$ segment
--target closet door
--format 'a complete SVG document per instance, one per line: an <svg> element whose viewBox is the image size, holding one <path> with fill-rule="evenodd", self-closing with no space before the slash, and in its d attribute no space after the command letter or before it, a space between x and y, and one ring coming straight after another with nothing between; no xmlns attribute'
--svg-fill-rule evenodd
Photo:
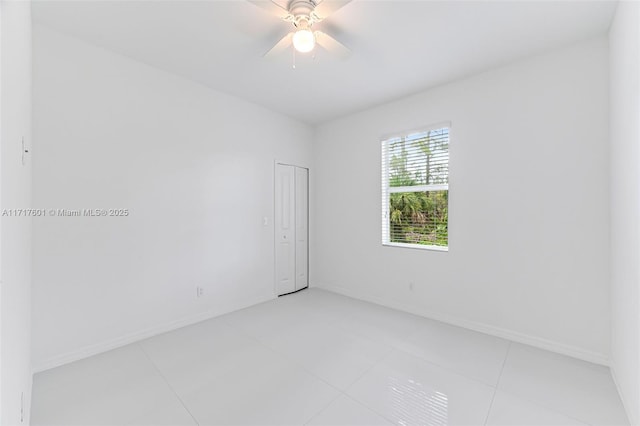
<svg viewBox="0 0 640 426"><path fill-rule="evenodd" d="M275 228L275 273L277 294L280 295L292 292L296 290L296 279L295 268L296 264L295 231L295 166L276 164L275 171L275 218L274 222Z"/></svg>
<svg viewBox="0 0 640 426"><path fill-rule="evenodd" d="M295 273L296 275L295 283L296 291L308 287L308 169L295 166L295 239L296 243L295 248L296 269Z"/></svg>

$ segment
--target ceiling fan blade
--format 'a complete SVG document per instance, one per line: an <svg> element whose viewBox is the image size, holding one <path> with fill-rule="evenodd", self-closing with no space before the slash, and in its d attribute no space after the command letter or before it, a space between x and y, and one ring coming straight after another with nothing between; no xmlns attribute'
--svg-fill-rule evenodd
<svg viewBox="0 0 640 426"><path fill-rule="evenodd" d="M315 7L314 12L318 19L318 20L322 20L326 18L330 15L350 2L352 0L323 0Z"/></svg>
<svg viewBox="0 0 640 426"><path fill-rule="evenodd" d="M274 15L283 20L288 20L290 16L289 11L270 0L248 0L249 2L262 9Z"/></svg>
<svg viewBox="0 0 640 426"><path fill-rule="evenodd" d="M267 52L262 57L272 57L280 53L288 48L292 45L293 32L291 32L286 35L279 41Z"/></svg>
<svg viewBox="0 0 640 426"><path fill-rule="evenodd" d="M321 31L315 31L314 35L316 39L316 43L325 49L332 54L344 58L348 57L352 53L349 49L341 43L332 37L325 33Z"/></svg>

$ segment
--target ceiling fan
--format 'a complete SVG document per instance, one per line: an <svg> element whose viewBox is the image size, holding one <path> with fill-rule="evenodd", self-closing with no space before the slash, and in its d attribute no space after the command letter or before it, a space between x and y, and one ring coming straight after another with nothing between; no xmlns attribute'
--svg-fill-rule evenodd
<svg viewBox="0 0 640 426"><path fill-rule="evenodd" d="M255 5L264 9L286 22L291 23L295 28L274 45L264 56L266 57L276 55L293 45L294 49L301 53L311 52L317 44L331 53L341 57L346 57L351 53L349 49L334 38L324 32L312 29L313 24L323 21L331 14L352 0L288 0L286 9L273 0L247 0Z"/></svg>

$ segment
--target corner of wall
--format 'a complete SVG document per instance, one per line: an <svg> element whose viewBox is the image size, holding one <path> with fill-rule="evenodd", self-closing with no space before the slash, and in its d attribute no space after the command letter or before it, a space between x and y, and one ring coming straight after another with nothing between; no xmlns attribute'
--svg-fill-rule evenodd
<svg viewBox="0 0 640 426"><path fill-rule="evenodd" d="M30 154L32 131L31 113L32 97L31 1L2 1L0 5L1 76L0 105L1 138L0 151L0 181L1 185L0 204L2 210L31 209L31 192L32 172ZM1 291L0 304L1 343L0 368L1 387L0 403L2 407L0 422L7 425L29 424L33 375L31 367L31 222L31 217L23 214L2 215L0 231L0 251Z"/></svg>
<svg viewBox="0 0 640 426"><path fill-rule="evenodd" d="M609 64L610 94L609 104L610 179L611 241L610 245L611 265L611 373L631 424L640 424L640 267L636 260L640 252L640 227L638 216L640 209L640 119L640 3L622 0L618 5L609 32Z"/></svg>

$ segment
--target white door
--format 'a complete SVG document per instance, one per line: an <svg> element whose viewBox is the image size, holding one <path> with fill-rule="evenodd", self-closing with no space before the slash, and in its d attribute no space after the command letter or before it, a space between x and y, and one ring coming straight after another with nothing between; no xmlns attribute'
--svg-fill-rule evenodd
<svg viewBox="0 0 640 426"><path fill-rule="evenodd" d="M275 175L276 173L275 186L275 230L276 286L278 295L289 293L295 291L295 187L295 168L292 166L276 164Z"/></svg>
<svg viewBox="0 0 640 426"><path fill-rule="evenodd" d="M295 249L296 253L296 290L300 290L308 286L308 170L300 167L295 167L295 209L296 213L295 217L296 241Z"/></svg>
<svg viewBox="0 0 640 426"><path fill-rule="evenodd" d="M275 173L275 267L276 290L278 295L282 295L306 288L308 284L308 169L302 168L290 165L276 164Z"/></svg>

